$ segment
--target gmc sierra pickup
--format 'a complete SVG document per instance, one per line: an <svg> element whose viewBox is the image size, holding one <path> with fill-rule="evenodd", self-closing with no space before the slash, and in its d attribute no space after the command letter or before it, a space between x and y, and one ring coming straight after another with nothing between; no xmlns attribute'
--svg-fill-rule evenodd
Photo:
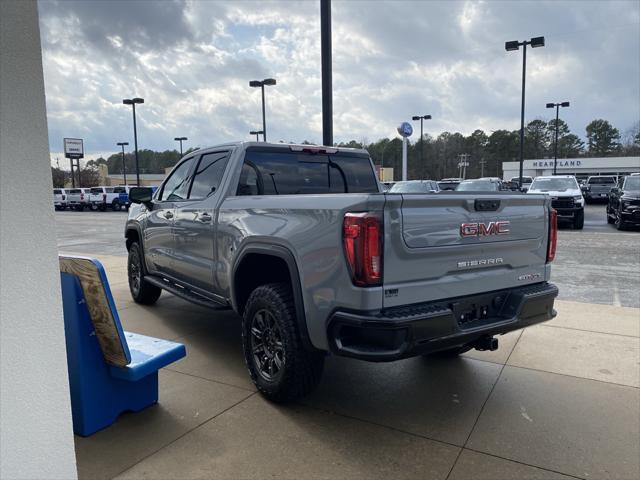
<svg viewBox="0 0 640 480"><path fill-rule="evenodd" d="M548 196L505 191L491 192L383 193L367 151L317 146L250 142L226 144L186 154L156 191L143 187L130 189L131 207L125 229L130 291L135 302L152 305L164 290L198 304L218 309L234 309L242 318L243 345L247 369L260 392L273 401L285 401L305 396L318 384L327 352L369 361L390 361L417 355L443 354L456 355L472 348L495 350L499 344L495 336L553 318L557 288L548 282L556 247L556 217Z"/></svg>

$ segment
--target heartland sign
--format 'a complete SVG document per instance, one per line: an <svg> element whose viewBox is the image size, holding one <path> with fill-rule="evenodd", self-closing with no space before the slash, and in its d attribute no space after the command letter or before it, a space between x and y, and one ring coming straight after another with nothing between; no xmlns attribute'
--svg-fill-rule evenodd
<svg viewBox="0 0 640 480"><path fill-rule="evenodd" d="M559 159L557 162L557 167L580 167L582 164L582 160L574 160ZM554 168L554 160L534 160L532 163L534 168Z"/></svg>

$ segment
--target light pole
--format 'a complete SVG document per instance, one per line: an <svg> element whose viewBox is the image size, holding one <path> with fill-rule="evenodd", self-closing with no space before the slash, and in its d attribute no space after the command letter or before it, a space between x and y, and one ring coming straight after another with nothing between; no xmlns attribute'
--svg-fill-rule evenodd
<svg viewBox="0 0 640 480"><path fill-rule="evenodd" d="M509 41L505 42L505 47L506 51L514 51L519 50L519 46L523 46L523 57L522 80L521 116L520 143L520 153L519 176L519 187L522 187L523 166L524 156L524 126L525 104L525 89L526 67L526 49L527 45L531 45L532 48L543 47L545 44L545 40L543 36L538 37L534 37L527 41L520 42L518 41Z"/></svg>
<svg viewBox="0 0 640 480"><path fill-rule="evenodd" d="M182 158L183 154L183 141L189 140L188 139L187 137L175 137L174 140L179 142L180 144L180 155Z"/></svg>
<svg viewBox="0 0 640 480"><path fill-rule="evenodd" d="M249 131L250 135L255 135L256 137L256 142L260 141L259 140L259 135L264 134L264 131L262 130L257 130L253 131Z"/></svg>
<svg viewBox="0 0 640 480"><path fill-rule="evenodd" d="M263 133L263 139L266 143L267 140L266 137L266 129L265 106L265 96L264 89L265 85L268 86L276 86L276 80L272 78L268 78L261 81L257 80L250 81L249 84L250 87L260 87L262 95L262 111L263 127L262 131Z"/></svg>
<svg viewBox="0 0 640 480"><path fill-rule="evenodd" d="M555 136L554 149L554 164L553 175L556 175L557 164L558 150L558 132L559 124L558 126L559 118L559 107L569 107L571 102L561 102L559 103L547 103L545 108L556 108Z"/></svg>
<svg viewBox="0 0 640 480"><path fill-rule="evenodd" d="M423 158L423 120L427 120L432 118L431 115L424 115L420 116L413 116L411 119L415 121L420 120L420 161L421 169L425 168L424 167ZM424 178L424 173L423 176Z"/></svg>
<svg viewBox="0 0 640 480"><path fill-rule="evenodd" d="M117 145L122 147L122 152L123 172L124 182L125 187L127 185L126 176L126 171L125 154L124 147L129 145L129 143L127 142L118 142Z"/></svg>
<svg viewBox="0 0 640 480"><path fill-rule="evenodd" d="M138 152L137 138L136 115L136 110L135 105L144 103L144 99L136 97L131 99L123 99L123 104L132 106L133 116L134 138L135 157L136 173L136 185L140 187L140 180Z"/></svg>

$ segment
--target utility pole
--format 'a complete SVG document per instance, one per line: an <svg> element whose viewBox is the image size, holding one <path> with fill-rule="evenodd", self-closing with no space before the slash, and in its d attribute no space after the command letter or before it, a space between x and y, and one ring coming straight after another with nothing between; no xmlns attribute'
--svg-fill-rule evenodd
<svg viewBox="0 0 640 480"><path fill-rule="evenodd" d="M322 113L323 135L323 145L328 146L333 146L333 122L332 87L332 44L331 21L331 0L320 0L321 45L321 63L322 95Z"/></svg>
<svg viewBox="0 0 640 480"><path fill-rule="evenodd" d="M486 160L482 159L479 162L479 163L481 167L481 177L484 177L484 165L486 164Z"/></svg>

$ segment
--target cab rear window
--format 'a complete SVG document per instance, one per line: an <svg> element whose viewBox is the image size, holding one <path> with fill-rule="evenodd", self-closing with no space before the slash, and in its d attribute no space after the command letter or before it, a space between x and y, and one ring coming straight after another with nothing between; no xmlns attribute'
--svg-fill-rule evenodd
<svg viewBox="0 0 640 480"><path fill-rule="evenodd" d="M613 177L599 177L597 178L590 178L587 182L591 185L604 185L615 184L616 182L615 178Z"/></svg>
<svg viewBox="0 0 640 480"><path fill-rule="evenodd" d="M305 195L339 193L374 193L380 190L368 155L338 152L334 154L319 154L275 149L271 150L247 150L236 195Z"/></svg>

